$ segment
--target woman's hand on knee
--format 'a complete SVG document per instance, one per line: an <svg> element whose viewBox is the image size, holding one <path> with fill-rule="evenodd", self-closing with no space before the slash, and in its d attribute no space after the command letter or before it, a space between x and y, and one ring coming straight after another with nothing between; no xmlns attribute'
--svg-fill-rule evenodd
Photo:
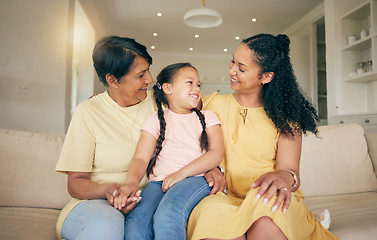
<svg viewBox="0 0 377 240"><path fill-rule="evenodd" d="M208 194L211 195L217 193L218 191L222 192L227 193L228 186L223 174L223 173L220 172L218 168L215 168L210 171L209 171L205 174L205 178L209 186L212 187L211 192Z"/></svg>
<svg viewBox="0 0 377 240"><path fill-rule="evenodd" d="M251 188L259 188L256 196L256 200L259 200L263 195L263 205L267 204L276 193L277 195L276 200L271 210L274 212L282 205L282 211L285 213L289 206L291 199L291 189L290 180L291 180L289 175L287 176L286 171L274 171L276 172L271 172L264 174L255 181Z"/></svg>

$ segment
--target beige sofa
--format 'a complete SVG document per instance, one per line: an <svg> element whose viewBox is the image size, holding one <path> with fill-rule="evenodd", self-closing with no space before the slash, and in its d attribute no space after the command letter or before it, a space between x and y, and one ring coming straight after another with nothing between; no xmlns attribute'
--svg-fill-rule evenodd
<svg viewBox="0 0 377 240"><path fill-rule="evenodd" d="M373 166L377 166L377 133L364 135L363 129L359 125L353 124L320 127L319 139L311 135L304 137L301 168L302 189L306 194L307 207L316 213L329 208L332 222L329 229L342 240L351 239L377 239L377 181ZM54 169L64 140L64 135L39 134L37 133L0 129L0 239L56 239L55 224L61 208L70 200L69 196L66 190L66 175L55 173Z"/></svg>

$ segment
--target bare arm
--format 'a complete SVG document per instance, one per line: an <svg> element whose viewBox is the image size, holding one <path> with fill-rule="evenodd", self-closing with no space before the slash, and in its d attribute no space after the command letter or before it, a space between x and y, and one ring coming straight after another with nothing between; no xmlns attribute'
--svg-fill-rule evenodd
<svg viewBox="0 0 377 240"><path fill-rule="evenodd" d="M110 204L112 204L113 198L117 193L120 184L113 183L115 184L99 184L94 182L90 180L91 172L68 172L68 184L67 186L69 194L73 197L81 200L92 199L103 199L107 198Z"/></svg>
<svg viewBox="0 0 377 240"><path fill-rule="evenodd" d="M278 141L277 160L276 158L277 164L275 172L270 172L263 175L258 179L255 182L252 186L252 188L260 187L257 194L257 199L266 194L263 200L265 204L271 199L274 194L278 193L278 197L274 205L272 210L274 211L284 202L282 209L284 213L288 208L291 198L291 192L296 191L299 186L299 170L301 150L302 140L302 136L299 132L293 137L287 137L283 135L280 135ZM293 189L292 187L294 183L294 179L291 173L287 170L293 171L298 178L298 183Z"/></svg>
<svg viewBox="0 0 377 240"><path fill-rule="evenodd" d="M140 182L144 176L149 162L152 157L154 152L156 148L157 141L152 134L146 131L141 131L141 135L138 143L136 149L135 153L128 170L126 184L135 184L139 185Z"/></svg>
<svg viewBox="0 0 377 240"><path fill-rule="evenodd" d="M141 131L140 139L137 145L135 153L133 158L128 169L126 181L126 184L120 188L120 192L119 196L115 199L114 203L114 207L120 210L124 207L129 196L134 195L138 190L140 182L144 176L149 162L153 154L156 147L157 140L153 136L153 135L146 131Z"/></svg>
<svg viewBox="0 0 377 240"><path fill-rule="evenodd" d="M165 178L162 185L162 190L166 191L172 187L176 183L185 178L196 175L201 173L206 172L216 167L222 160L224 152L224 146L222 133L220 125L215 125L210 127L206 130L208 138L208 151L201 156L190 163L178 171L172 174Z"/></svg>

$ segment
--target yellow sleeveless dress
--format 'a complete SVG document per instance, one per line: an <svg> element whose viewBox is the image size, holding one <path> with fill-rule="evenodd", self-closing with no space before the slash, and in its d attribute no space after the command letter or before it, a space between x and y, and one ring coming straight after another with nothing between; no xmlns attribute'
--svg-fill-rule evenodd
<svg viewBox="0 0 377 240"><path fill-rule="evenodd" d="M304 195L300 189L293 193L290 205L286 213L282 212L281 205L274 213L271 210L276 199L275 195L266 206L262 204L263 198L256 200L257 189L251 189L251 186L258 177L267 172L275 170L277 141L279 134L273 123L267 116L263 108L246 108L238 104L232 94L222 96L215 93L204 99L203 109L215 112L222 123L222 129L224 137L225 151L224 159L221 165L225 171L225 175L228 185L228 196L221 192L205 198L199 203L191 214L188 225L188 239L196 240L206 238L232 239L243 235L256 220L263 216L267 216L271 218L289 239L295 240L316 239L337 239L334 235L321 226L315 217L307 208L304 202Z"/></svg>

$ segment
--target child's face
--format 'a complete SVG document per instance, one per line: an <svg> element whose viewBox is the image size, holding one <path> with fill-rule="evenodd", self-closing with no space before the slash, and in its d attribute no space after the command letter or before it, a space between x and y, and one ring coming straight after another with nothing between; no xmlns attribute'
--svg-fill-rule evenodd
<svg viewBox="0 0 377 240"><path fill-rule="evenodd" d="M190 67L186 67L179 70L170 86L171 88L171 94L169 97L169 107L174 105L179 108L183 110L190 110L197 107L200 100L201 94L199 77L198 72L194 69Z"/></svg>

